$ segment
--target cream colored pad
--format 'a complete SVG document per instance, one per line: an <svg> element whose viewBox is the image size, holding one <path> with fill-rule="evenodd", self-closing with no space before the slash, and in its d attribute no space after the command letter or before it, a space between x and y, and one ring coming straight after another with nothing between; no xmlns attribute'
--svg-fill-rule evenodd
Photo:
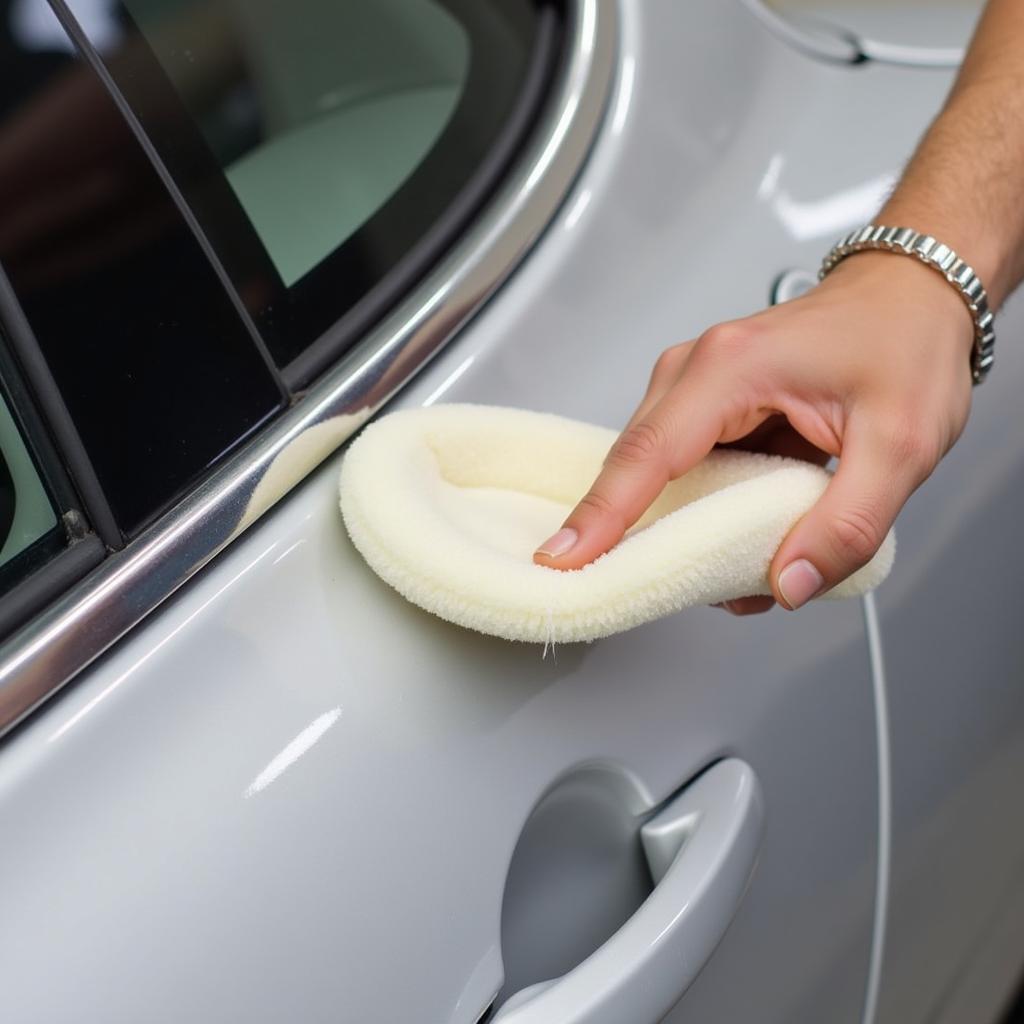
<svg viewBox="0 0 1024 1024"><path fill-rule="evenodd" d="M555 530L593 481L616 434L611 430L551 415L496 407L452 405L396 412L366 427L344 457L340 485L342 515L353 542L375 572L410 601L452 623L511 640L542 642L588 641L622 631L687 607L770 592L766 572L783 537L822 492L829 479L827 471L799 461L734 451L715 451L696 468L667 487L644 518L617 547L580 571L562 572L532 563L532 551ZM829 594L836 597L863 594L884 580L894 559L894 542L891 534L873 561Z"/></svg>

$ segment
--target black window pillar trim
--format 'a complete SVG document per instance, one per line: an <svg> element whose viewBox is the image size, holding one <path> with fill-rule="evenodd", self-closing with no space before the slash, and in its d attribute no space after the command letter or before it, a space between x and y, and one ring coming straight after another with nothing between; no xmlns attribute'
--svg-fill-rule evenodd
<svg viewBox="0 0 1024 1024"><path fill-rule="evenodd" d="M102 59L64 0L47 0L55 15L85 61L97 76L152 166L213 270L274 382L285 406L290 398L286 384L261 335L209 240L180 190L115 81L108 71Z"/></svg>
<svg viewBox="0 0 1024 1024"><path fill-rule="evenodd" d="M397 307L290 409L212 473L200 486L123 550L114 555L0 647L0 734L7 732L141 621L243 532L358 429L438 352L509 276L554 218L577 178L604 120L617 66L619 0L566 0L566 45L544 109L504 182L454 247ZM296 459L279 459L287 451L296 451ZM309 458L312 439L318 454Z"/></svg>

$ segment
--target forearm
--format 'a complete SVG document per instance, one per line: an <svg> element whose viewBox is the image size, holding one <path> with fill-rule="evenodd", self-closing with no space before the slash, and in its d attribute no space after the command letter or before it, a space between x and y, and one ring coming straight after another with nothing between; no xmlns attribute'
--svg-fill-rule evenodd
<svg viewBox="0 0 1024 1024"><path fill-rule="evenodd" d="M928 232L954 248L979 274L997 308L1024 277L1024 4L1019 0L990 0L946 104L920 143L901 180L879 215L879 223L904 225Z"/></svg>

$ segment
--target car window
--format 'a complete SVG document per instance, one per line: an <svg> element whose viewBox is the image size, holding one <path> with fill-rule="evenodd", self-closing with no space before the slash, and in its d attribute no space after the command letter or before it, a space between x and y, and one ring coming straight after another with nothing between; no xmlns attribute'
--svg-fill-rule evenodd
<svg viewBox="0 0 1024 1024"><path fill-rule="evenodd" d="M21 623L43 604L54 589L78 578L102 559L102 545L93 533L29 395L23 379L11 356L3 308L5 288L0 274L0 634Z"/></svg>
<svg viewBox="0 0 1024 1024"><path fill-rule="evenodd" d="M76 57L60 26L45 22L45 0L20 0L0 24L3 105L0 109L0 264L9 280L29 334L13 342L41 351L47 379L30 382L40 394L55 391L68 412L122 535L132 537L282 405L282 392L266 357L146 152L92 67Z"/></svg>
<svg viewBox="0 0 1024 1024"><path fill-rule="evenodd" d="M58 526L58 519L35 464L31 457L5 398L0 395L0 569Z"/></svg>
<svg viewBox="0 0 1024 1024"><path fill-rule="evenodd" d="M356 231L400 187L435 144L452 115L464 86L469 62L469 40L461 23L438 3L385 0L358 4L324 1L284 4L277 0L223 0L214 3L158 0L126 0L124 7L140 27L233 190L285 286L292 286Z"/></svg>
<svg viewBox="0 0 1024 1024"><path fill-rule="evenodd" d="M394 299L399 278L407 288L416 278L405 266L429 267L445 242L420 253L431 233L453 209L465 220L473 211L462 198L477 175L490 166L495 148L518 115L545 5L526 0L142 0L108 4L106 22L96 21L96 0L70 0L70 8L185 199L278 365L286 368L333 329L332 357L364 331L368 317L351 317L340 337L337 322L384 286L386 300L366 306L379 316Z"/></svg>

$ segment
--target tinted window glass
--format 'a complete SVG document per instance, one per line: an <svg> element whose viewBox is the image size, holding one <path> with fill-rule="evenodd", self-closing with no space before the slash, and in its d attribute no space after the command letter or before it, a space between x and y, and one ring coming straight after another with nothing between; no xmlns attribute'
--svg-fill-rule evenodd
<svg viewBox="0 0 1024 1024"><path fill-rule="evenodd" d="M354 233L401 186L437 141L455 109L464 86L469 62L469 40L460 22L437 2L383 0L347 4L329 0L283 4L278 0L240 0L236 2L125 0L124 5L139 25L241 205L284 285L290 287Z"/></svg>
<svg viewBox="0 0 1024 1024"><path fill-rule="evenodd" d="M42 441L41 427L32 410L27 408L25 388L13 365L6 344L6 331L0 331L0 635L40 603L22 587L15 587L38 570L51 563L68 547L68 535L61 518L63 511L69 508L72 493L46 439L42 454L36 444ZM77 537L84 536L88 525L77 511L74 515L74 529ZM28 428L22 415L31 412L32 429Z"/></svg>
<svg viewBox="0 0 1024 1024"><path fill-rule="evenodd" d="M122 529L133 534L277 408L281 397L272 375L217 276L124 119L92 70L72 55L70 45L43 0L0 0L0 257Z"/></svg>
<svg viewBox="0 0 1024 1024"><path fill-rule="evenodd" d="M279 364L288 364L382 282L439 220L484 162L514 112L531 61L539 18L535 0L148 0L112 4L106 24L88 16L96 1L71 0L71 6L189 202Z"/></svg>
<svg viewBox="0 0 1024 1024"><path fill-rule="evenodd" d="M42 481L39 471L30 454L5 398L0 397L0 566L6 565L58 526L58 519Z"/></svg>

